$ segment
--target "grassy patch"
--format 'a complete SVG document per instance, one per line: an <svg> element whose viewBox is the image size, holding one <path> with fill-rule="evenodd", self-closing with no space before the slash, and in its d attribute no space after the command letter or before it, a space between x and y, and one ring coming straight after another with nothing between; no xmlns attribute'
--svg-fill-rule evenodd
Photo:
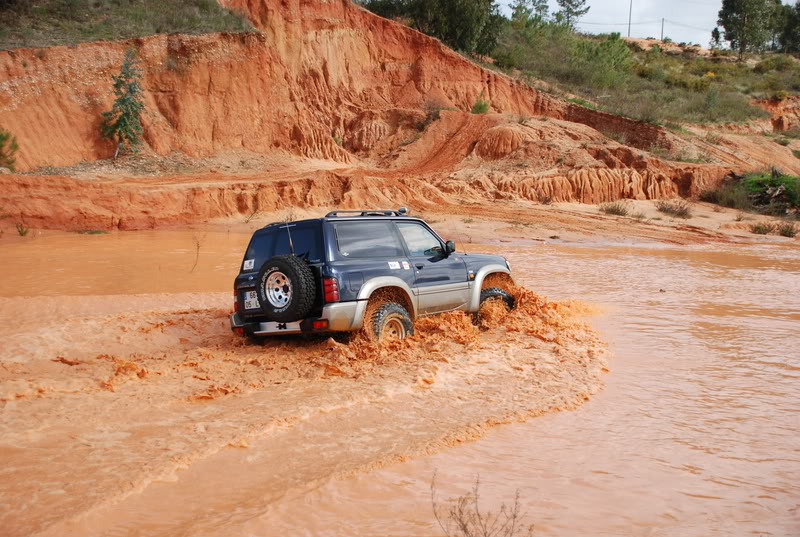
<svg viewBox="0 0 800 537"><path fill-rule="evenodd" d="M74 232L78 234L87 235L95 235L108 234L108 231L104 230L92 229L83 229L79 230L75 230Z"/></svg>
<svg viewBox="0 0 800 537"><path fill-rule="evenodd" d="M627 216L631 210L628 205L625 201L619 200L618 201L602 203L599 207L599 210L605 214L620 216Z"/></svg>
<svg viewBox="0 0 800 537"><path fill-rule="evenodd" d="M215 32L246 32L255 30L243 15L223 8L214 0L26 0L10 4L0 1L0 49L9 49L23 47L43 47L101 40L114 40L166 33L180 33L199 34Z"/></svg>
<svg viewBox="0 0 800 537"><path fill-rule="evenodd" d="M590 102L580 98L567 98L567 101L571 102L578 105L594 110L598 110L598 106Z"/></svg>
<svg viewBox="0 0 800 537"><path fill-rule="evenodd" d="M771 233L775 228L774 224L766 222L757 222L749 226L750 232L756 234L765 235Z"/></svg>
<svg viewBox="0 0 800 537"><path fill-rule="evenodd" d="M778 231L779 235L792 238L796 236L798 232L798 227L793 223L788 222L778 225Z"/></svg>
<svg viewBox="0 0 800 537"><path fill-rule="evenodd" d="M678 218L688 219L692 217L692 213L691 208L687 202L683 200L660 200L655 203L657 211Z"/></svg>

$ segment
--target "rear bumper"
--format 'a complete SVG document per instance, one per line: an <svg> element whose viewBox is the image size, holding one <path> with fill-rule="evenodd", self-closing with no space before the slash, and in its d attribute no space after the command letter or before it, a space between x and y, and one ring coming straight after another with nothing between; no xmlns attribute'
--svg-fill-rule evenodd
<svg viewBox="0 0 800 537"><path fill-rule="evenodd" d="M307 333L315 333L356 330L361 327L360 319L356 322L360 301L352 301L324 305L321 316L307 318L297 322L289 323L246 321L236 312L230 315L231 330L244 329L245 334L255 336ZM327 328L321 329L314 329L314 322L328 320Z"/></svg>

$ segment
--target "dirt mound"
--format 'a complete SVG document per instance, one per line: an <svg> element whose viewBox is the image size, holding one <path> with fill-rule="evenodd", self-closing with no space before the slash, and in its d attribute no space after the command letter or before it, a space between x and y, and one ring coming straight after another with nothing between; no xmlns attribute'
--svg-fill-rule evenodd
<svg viewBox="0 0 800 537"><path fill-rule="evenodd" d="M141 492L129 501L146 501L154 481L175 481L176 472L224 455L226 447L244 448L257 442L273 460L292 460L290 465L262 465L271 475L259 483L263 499L265 482L282 494L288 489L480 436L486 425L578 405L601 387L601 372L607 370L603 345L568 305L550 302L529 291L519 290L515 312L494 312L476 326L468 315L453 313L419 320L414 338L381 346L359 338L275 338L258 347L232 335L227 324L228 294L94 297L53 297L45 304L34 298L0 299L0 312L25 311L20 324L3 327L4 354L0 360L0 399L4 406L1 436L7 446L3 459L12 473L0 485L0 501L7 506L0 518L6 535L27 535L47 530L53 535L82 535L70 522ZM338 449L330 444L330 428L350 439ZM237 492L248 486L247 475L242 475Z"/></svg>

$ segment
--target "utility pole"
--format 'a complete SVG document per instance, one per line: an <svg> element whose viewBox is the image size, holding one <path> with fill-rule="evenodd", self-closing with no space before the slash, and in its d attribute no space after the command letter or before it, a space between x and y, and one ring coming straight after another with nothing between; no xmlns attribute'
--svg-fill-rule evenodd
<svg viewBox="0 0 800 537"><path fill-rule="evenodd" d="M659 40L663 41L664 35L664 18L662 18L661 33L661 39Z"/></svg>
<svg viewBox="0 0 800 537"><path fill-rule="evenodd" d="M631 33L631 20L632 8L632 4L633 0L630 0L629 14L628 29L628 37L630 37Z"/></svg>

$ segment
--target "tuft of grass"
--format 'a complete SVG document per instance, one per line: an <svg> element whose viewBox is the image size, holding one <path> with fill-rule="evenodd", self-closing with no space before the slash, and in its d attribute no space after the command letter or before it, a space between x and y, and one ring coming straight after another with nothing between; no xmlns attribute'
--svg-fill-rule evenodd
<svg viewBox="0 0 800 537"><path fill-rule="evenodd" d="M778 232L780 236L792 238L796 236L798 232L797 226L793 223L787 222L788 223L783 223L778 226Z"/></svg>
<svg viewBox="0 0 800 537"><path fill-rule="evenodd" d="M599 209L602 212L609 215L626 216L630 213L630 208L626 202L622 200L612 202L608 202L600 204Z"/></svg>
<svg viewBox="0 0 800 537"><path fill-rule="evenodd" d="M26 0L15 2L0 2L0 49L31 48L67 45L90 41L126 39L156 34L177 33L199 34L219 32L251 32L255 30L244 15L221 7L215 0L140 0L132 1L110 0Z"/></svg>
<svg viewBox="0 0 800 537"><path fill-rule="evenodd" d="M474 219L470 217L462 219L462 222L466 224L473 223L474 221Z"/></svg>
<svg viewBox="0 0 800 537"><path fill-rule="evenodd" d="M78 230L73 231L78 234L87 235L95 235L108 234L108 231L104 230L92 229L82 229Z"/></svg>
<svg viewBox="0 0 800 537"><path fill-rule="evenodd" d="M16 225L16 229L19 235L25 237L31 229L28 226L23 223L17 223Z"/></svg>
<svg viewBox="0 0 800 537"><path fill-rule="evenodd" d="M471 114L485 114L489 112L490 107L490 103L484 97L483 91L473 105L471 109Z"/></svg>
<svg viewBox="0 0 800 537"><path fill-rule="evenodd" d="M623 145L627 145L627 136L624 132L612 131L614 130L601 129L600 132L605 136Z"/></svg>
<svg viewBox="0 0 800 537"><path fill-rule="evenodd" d="M774 231L775 225L771 223L767 222L758 222L750 225L749 228L750 232L756 234L765 235L770 233Z"/></svg>
<svg viewBox="0 0 800 537"><path fill-rule="evenodd" d="M566 100L575 104L594 110L599 110L598 106L584 99L578 98L567 98Z"/></svg>
<svg viewBox="0 0 800 537"><path fill-rule="evenodd" d="M635 220L640 223L646 220L646 215L642 212L635 212L637 213L633 213L629 216Z"/></svg>
<svg viewBox="0 0 800 537"><path fill-rule="evenodd" d="M660 212L678 218L688 219L692 217L692 213L690 205L685 200L660 200L656 202L656 209Z"/></svg>

